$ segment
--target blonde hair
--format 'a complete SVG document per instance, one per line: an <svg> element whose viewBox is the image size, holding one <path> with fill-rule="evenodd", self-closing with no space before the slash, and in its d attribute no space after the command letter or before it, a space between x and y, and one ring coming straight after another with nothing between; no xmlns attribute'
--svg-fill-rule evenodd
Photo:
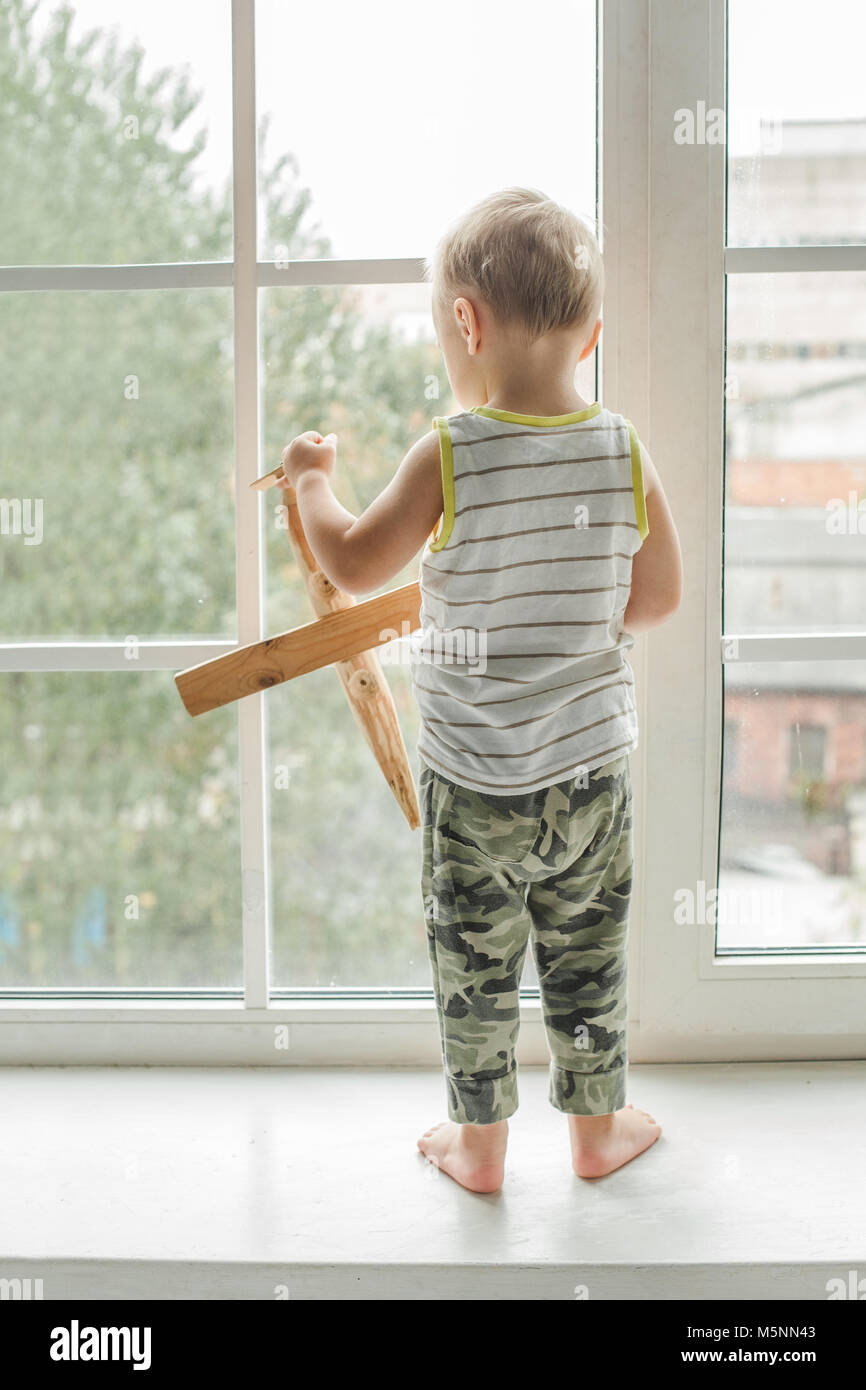
<svg viewBox="0 0 866 1390"><path fill-rule="evenodd" d="M465 290L476 291L502 323L524 325L528 344L554 329L567 326L592 326L599 315L604 288L603 262L595 232L586 222L536 189L513 186L482 199L449 228L425 263L425 274L442 306Z"/></svg>

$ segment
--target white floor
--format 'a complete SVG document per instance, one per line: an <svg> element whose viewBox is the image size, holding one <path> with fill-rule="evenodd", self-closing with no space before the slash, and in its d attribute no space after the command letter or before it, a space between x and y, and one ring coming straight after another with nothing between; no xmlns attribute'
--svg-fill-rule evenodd
<svg viewBox="0 0 866 1390"><path fill-rule="evenodd" d="M546 1070L522 1069L520 1110L511 1122L509 1165L504 1188L493 1196L472 1196L425 1162L414 1147L419 1133L445 1115L442 1074L433 1071L348 1069L0 1068L3 1150L0 1165L0 1278L42 1279L43 1298L411 1299L740 1298L826 1299L828 1279L866 1279L866 1062L632 1066L628 1098L660 1120L664 1134L651 1151L602 1181L582 1182L570 1170L565 1118L548 1106Z"/></svg>

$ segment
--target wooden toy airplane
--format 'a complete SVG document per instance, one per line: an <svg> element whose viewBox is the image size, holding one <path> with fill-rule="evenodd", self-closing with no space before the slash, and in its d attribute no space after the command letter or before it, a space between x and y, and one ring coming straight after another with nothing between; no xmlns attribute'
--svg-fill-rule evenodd
<svg viewBox="0 0 866 1390"><path fill-rule="evenodd" d="M359 726L408 822L413 829L420 825L418 799L392 695L374 648L390 640L394 631L411 632L419 626L421 598L417 581L360 603L335 587L319 568L303 531L294 488L285 487L289 541L303 576L317 620L180 672L174 680L187 710L193 717L333 663ZM249 485L259 491L275 485L285 476L282 465Z"/></svg>

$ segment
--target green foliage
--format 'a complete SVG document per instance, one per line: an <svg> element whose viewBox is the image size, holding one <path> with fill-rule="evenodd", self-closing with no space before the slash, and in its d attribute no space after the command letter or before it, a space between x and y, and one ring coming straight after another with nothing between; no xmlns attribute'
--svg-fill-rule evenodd
<svg viewBox="0 0 866 1390"><path fill-rule="evenodd" d="M4 345L0 495L43 501L42 544L0 535L0 632L4 641L236 637L233 471L232 303L230 290L6 293L0 296L0 331ZM0 751L5 773L0 818L0 985L225 986L242 982L236 706L191 720L180 705L171 672L140 673L131 657L128 672L0 677ZM0 155L7 180L0 259L10 265L226 260L231 254L231 189L200 192L193 175L207 134L199 129L178 148L178 132L194 121L198 98L183 75L165 69L145 81L142 49L93 32L74 42L70 6L58 12L41 40L31 22L38 4L0 0ZM269 693L266 777L271 789L275 983L288 986L428 985L418 879L420 852L358 731L334 672L325 671ZM425 398L425 379L439 368L438 352L366 323L356 291L338 288L276 289L260 295L264 469L273 467L285 442L303 429L338 430L338 490L344 504L358 511L382 488L409 446L450 403ZM288 152L261 173L263 215L270 239L304 258L329 256L328 239L304 231L311 193L299 186L296 159ZM267 631L280 631L312 617L270 492L262 503L267 569ZM416 717L405 672L390 670L413 767ZM277 789L280 767L289 768L288 786ZM124 134L132 115L138 138Z"/></svg>

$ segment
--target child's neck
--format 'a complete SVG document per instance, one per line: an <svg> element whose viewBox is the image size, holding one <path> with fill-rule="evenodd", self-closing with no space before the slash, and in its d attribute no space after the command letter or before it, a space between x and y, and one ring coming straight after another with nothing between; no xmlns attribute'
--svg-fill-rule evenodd
<svg viewBox="0 0 866 1390"><path fill-rule="evenodd" d="M524 389L519 392L512 390L498 390L493 392L484 404L488 407L516 414L543 416L555 416L576 413L590 408L592 402L586 401L573 390L564 393L546 392L529 393Z"/></svg>

